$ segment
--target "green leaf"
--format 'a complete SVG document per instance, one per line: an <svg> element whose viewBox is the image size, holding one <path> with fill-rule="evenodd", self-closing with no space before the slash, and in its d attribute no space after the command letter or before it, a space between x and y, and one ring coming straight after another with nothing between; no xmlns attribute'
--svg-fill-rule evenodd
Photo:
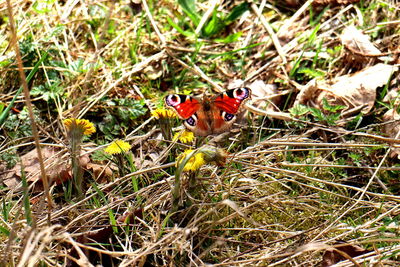
<svg viewBox="0 0 400 267"><path fill-rule="evenodd" d="M300 73L305 74L307 77L312 79L313 78L321 77L325 76L325 73L322 71L309 68L299 68L297 72Z"/></svg>
<svg viewBox="0 0 400 267"><path fill-rule="evenodd" d="M323 106L324 110L335 113L336 112L345 108L346 108L345 106L341 105L330 105L326 98L323 98Z"/></svg>
<svg viewBox="0 0 400 267"><path fill-rule="evenodd" d="M339 113L335 113L337 114L330 114L326 116L326 120L327 124L332 126L336 125L336 122L340 119L340 115L342 114Z"/></svg>
<svg viewBox="0 0 400 267"><path fill-rule="evenodd" d="M192 32L186 31L184 30L175 23L168 17L167 18L167 22L180 33L185 36L190 38L195 36L196 35Z"/></svg>
<svg viewBox="0 0 400 267"><path fill-rule="evenodd" d="M79 58L74 61L72 61L68 67L72 71L81 73L85 72L89 69L87 65L86 67L88 68L86 70L84 64L84 60L83 58Z"/></svg>
<svg viewBox="0 0 400 267"><path fill-rule="evenodd" d="M2 208L3 217L4 221L8 221L9 219L9 214L11 206L9 202L9 204L6 204L5 200L3 197L2 202L3 210Z"/></svg>
<svg viewBox="0 0 400 267"><path fill-rule="evenodd" d="M125 99L117 99L116 101L118 104L118 106L125 107L127 109L121 108L118 109L117 112L118 117L124 121L135 120L139 117L147 113L147 108L144 107L145 104L143 100Z"/></svg>
<svg viewBox="0 0 400 267"><path fill-rule="evenodd" d="M214 41L222 43L232 43L237 41L243 33L244 32L238 32L233 34L226 36L228 37L222 38L218 38L214 39Z"/></svg>
<svg viewBox="0 0 400 267"><path fill-rule="evenodd" d="M310 35L308 41L308 46L311 46L315 41L317 37L317 34L319 30L321 25L320 24L316 25L316 26L313 31Z"/></svg>
<svg viewBox="0 0 400 267"><path fill-rule="evenodd" d="M293 117L299 117L303 115L304 115L310 111L310 108L306 106L301 104L298 104L288 110Z"/></svg>
<svg viewBox="0 0 400 267"><path fill-rule="evenodd" d="M117 222L117 221L114 214L112 209L108 209L109 219L110 219L110 223L112 226L113 232L117 234L118 233Z"/></svg>
<svg viewBox="0 0 400 267"><path fill-rule="evenodd" d="M304 53L308 48L312 46L315 41L317 37L317 34L319 30L321 25L318 24L308 38L308 41L304 47L300 55L296 60L289 74L290 77L294 77L294 76L297 72L299 69L300 64L303 58Z"/></svg>
<svg viewBox="0 0 400 267"><path fill-rule="evenodd" d="M0 61L0 68L5 67L11 64L12 63L11 59L5 59L2 61Z"/></svg>
<svg viewBox="0 0 400 267"><path fill-rule="evenodd" d="M29 194L28 191L28 186L27 182L24 168L21 168L21 176L23 191L23 200L25 215L26 220L28 225L32 225L32 220ZM21 165L22 167L22 164Z"/></svg>
<svg viewBox="0 0 400 267"><path fill-rule="evenodd" d="M346 129L357 129L359 127L363 120L363 114L361 113L359 113L356 117L347 123L347 125Z"/></svg>
<svg viewBox="0 0 400 267"><path fill-rule="evenodd" d="M199 24L201 17L196 11L195 2L195 0L178 0L178 4L182 7L183 10L189 17L196 26Z"/></svg>
<svg viewBox="0 0 400 267"><path fill-rule="evenodd" d="M1 226L0 227L0 232L7 236L9 236L10 235L10 231L7 229Z"/></svg>
<svg viewBox="0 0 400 267"><path fill-rule="evenodd" d="M121 131L126 131L128 127L129 127L136 123L137 119L147 113L147 108L144 106L145 104L144 100L137 100L129 98L124 99L110 99L105 101L105 104L110 107L109 112L97 126L98 126L99 131L103 132L107 141L113 141L116 137L121 135Z"/></svg>
<svg viewBox="0 0 400 267"><path fill-rule="evenodd" d="M21 92L22 92L23 88L22 86L21 86L16 93L11 101L8 105L6 109L0 114L0 126L2 126L8 115L11 108L13 107L14 103ZM36 63L34 67L30 72L26 78L26 82L29 83L30 81L36 73L38 71L39 67L42 63L47 57L48 53L46 51L41 57L39 61Z"/></svg>
<svg viewBox="0 0 400 267"><path fill-rule="evenodd" d="M229 15L225 18L225 24L229 24L233 22L235 20L241 16L247 11L251 8L249 8L249 4L248 2L244 2L233 8L233 9Z"/></svg>
<svg viewBox="0 0 400 267"><path fill-rule="evenodd" d="M94 151L91 155L91 159L94 161L102 161L109 160L109 157L105 154L104 150L98 150Z"/></svg>
<svg viewBox="0 0 400 267"><path fill-rule="evenodd" d="M303 57L303 55L305 51L303 50L300 55L296 60L294 63L292 68L289 74L290 77L294 77L295 73L296 74L298 70Z"/></svg>
<svg viewBox="0 0 400 267"><path fill-rule="evenodd" d="M50 84L46 83L46 84L33 87L31 91L31 95L35 96L38 95L42 96L43 100L47 102L50 100L52 101L64 95L64 89L61 85L61 81L57 81Z"/></svg>
<svg viewBox="0 0 400 267"><path fill-rule="evenodd" d="M110 223L112 226L113 232L117 234L118 232L117 223L113 210L110 208L107 210L108 212ZM109 202L108 200L102 191L100 190L95 182L93 182L91 183L93 187L98 194L100 196L104 203L109 204Z"/></svg>
<svg viewBox="0 0 400 267"><path fill-rule="evenodd" d="M311 114L315 117L317 121L326 121L325 115L322 112L322 111L317 108L310 108Z"/></svg>
<svg viewBox="0 0 400 267"><path fill-rule="evenodd" d="M210 21L208 22L202 30L202 35L205 37L210 37L220 32L225 26L225 25L222 19L220 18L219 17L216 8L213 12L213 14Z"/></svg>

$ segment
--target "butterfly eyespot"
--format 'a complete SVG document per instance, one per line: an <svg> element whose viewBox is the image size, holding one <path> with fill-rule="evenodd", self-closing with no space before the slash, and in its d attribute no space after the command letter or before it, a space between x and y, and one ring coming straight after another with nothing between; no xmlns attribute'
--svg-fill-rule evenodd
<svg viewBox="0 0 400 267"><path fill-rule="evenodd" d="M191 126L195 126L196 124L197 119L195 115L192 116L187 119L186 118L186 123Z"/></svg>
<svg viewBox="0 0 400 267"><path fill-rule="evenodd" d="M182 102L180 97L178 96L180 95L172 94L174 95L169 95L166 97L166 101L167 105L172 106L176 106L180 104Z"/></svg>
<svg viewBox="0 0 400 267"><path fill-rule="evenodd" d="M232 121L230 120L234 119L235 115L227 113L224 111L222 111L221 114L222 116L225 121Z"/></svg>
<svg viewBox="0 0 400 267"><path fill-rule="evenodd" d="M242 100L248 98L250 93L249 94L249 89L245 88L239 88L235 89L233 93L234 97Z"/></svg>

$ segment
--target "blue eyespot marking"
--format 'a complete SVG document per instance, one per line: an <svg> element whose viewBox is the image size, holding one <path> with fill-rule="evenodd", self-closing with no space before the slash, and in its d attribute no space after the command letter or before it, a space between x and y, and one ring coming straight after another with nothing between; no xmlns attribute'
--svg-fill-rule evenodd
<svg viewBox="0 0 400 267"><path fill-rule="evenodd" d="M187 124L191 126L195 126L196 124L196 119L192 116L190 117L186 120Z"/></svg>
<svg viewBox="0 0 400 267"><path fill-rule="evenodd" d="M223 111L222 110L221 114L225 121L232 121L230 120L234 119L235 115L227 113Z"/></svg>

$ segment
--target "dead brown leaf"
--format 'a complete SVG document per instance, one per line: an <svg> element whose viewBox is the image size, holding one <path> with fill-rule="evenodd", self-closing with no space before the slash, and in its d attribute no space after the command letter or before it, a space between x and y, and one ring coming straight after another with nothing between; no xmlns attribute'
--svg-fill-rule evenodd
<svg viewBox="0 0 400 267"><path fill-rule="evenodd" d="M22 170L24 170L27 181L30 182L36 181L40 179L40 167L36 149L34 149L21 157L21 163L18 164L13 168L7 172L2 180L9 188L14 189L18 186L21 180ZM43 147L41 151L44 160L53 158L56 154L56 150L51 147ZM47 168L48 176L52 171ZM52 161L53 164L56 160Z"/></svg>
<svg viewBox="0 0 400 267"><path fill-rule="evenodd" d="M356 51L360 53L368 55L372 55L381 54L381 51L375 47L369 39L369 36L364 34L353 25L346 27L343 31L340 37L342 44L347 48L352 51Z"/></svg>
<svg viewBox="0 0 400 267"><path fill-rule="evenodd" d="M276 105L277 105L281 98L281 97L282 96L278 95L277 86L273 84L267 84L265 83L261 80L256 80L248 86L252 91L252 102L255 107L267 110L273 111L277 111Z"/></svg>
<svg viewBox="0 0 400 267"><path fill-rule="evenodd" d="M143 209L141 208L137 208L139 209L129 210L128 210L121 215L117 220L118 223L125 224L129 222L130 224L134 224L135 222L135 217L140 218L138 219L143 219Z"/></svg>
<svg viewBox="0 0 400 267"><path fill-rule="evenodd" d="M113 174L113 170L108 166L106 165L89 162L86 166L87 169L92 171L95 179L98 183L105 183L109 181Z"/></svg>
<svg viewBox="0 0 400 267"><path fill-rule="evenodd" d="M393 62L394 58L385 55L369 40L369 36L365 34L352 25L344 29L340 37L342 44L351 52L346 54L347 62L352 66L358 68L363 65L370 64L378 59L383 62Z"/></svg>
<svg viewBox="0 0 400 267"><path fill-rule="evenodd" d="M391 76L393 72L397 71L397 67L390 65L379 63L380 64L365 68L365 69L354 74L341 76L335 79L332 85L314 80L310 81L299 93L294 104L303 104L311 107L315 107L323 110L323 101L324 97L328 101L330 105L342 105L346 107L344 111L352 109L360 108L363 113L368 113L373 108L376 97L376 89L381 86L385 85Z"/></svg>
<svg viewBox="0 0 400 267"><path fill-rule="evenodd" d="M3 175L2 180L5 185L11 189L16 189L19 185L21 181L22 169L24 172L28 183L38 182L42 182L39 160L37 156L36 148L21 157L21 163L18 164L13 168L9 170ZM50 184L53 183L59 184L72 178L72 174L68 157L64 157L65 153L62 152L57 148L45 146L41 151L45 166L46 174L50 182ZM90 160L88 155L80 157L80 163L82 167L86 166Z"/></svg>
<svg viewBox="0 0 400 267"><path fill-rule="evenodd" d="M355 257L371 252L371 250L367 250L361 247L355 245L347 244L344 242L340 242L339 245L334 247L335 248L330 248L326 250L323 256L323 259L321 263L321 267L326 267L331 266L341 261L343 261L349 259L349 260Z"/></svg>

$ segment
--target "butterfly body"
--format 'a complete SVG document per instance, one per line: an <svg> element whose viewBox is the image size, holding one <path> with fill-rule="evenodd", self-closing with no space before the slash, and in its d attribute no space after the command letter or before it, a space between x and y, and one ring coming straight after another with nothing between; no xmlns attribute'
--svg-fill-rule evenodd
<svg viewBox="0 0 400 267"><path fill-rule="evenodd" d="M240 111L242 104L251 97L251 90L247 88L238 88L229 90L228 90L212 98L205 97L201 100L198 98L186 95L176 94L169 95L164 99L167 106L174 108L180 118L184 120L184 126L199 136L205 136L224 132L230 129L233 124L237 119L237 115Z"/></svg>

